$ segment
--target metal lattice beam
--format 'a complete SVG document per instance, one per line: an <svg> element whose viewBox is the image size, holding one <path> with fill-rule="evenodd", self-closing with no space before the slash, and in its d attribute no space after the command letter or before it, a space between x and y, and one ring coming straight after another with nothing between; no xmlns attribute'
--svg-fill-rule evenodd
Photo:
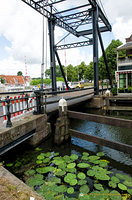
<svg viewBox="0 0 132 200"><path fill-rule="evenodd" d="M76 27L88 24L91 24L92 22L92 18L90 17L91 18L80 20L81 21L77 21L69 23L68 24L68 25L76 28Z"/></svg>
<svg viewBox="0 0 132 200"><path fill-rule="evenodd" d="M38 11L39 13L43 15L49 19L51 19L51 15L52 16L52 20L53 18L55 24L60 27L66 30L72 34L76 36L77 36L77 31L74 29L61 19L57 17L52 14L42 6L34 1L32 0L21 0L30 6L34 9Z"/></svg>
<svg viewBox="0 0 132 200"><path fill-rule="evenodd" d="M75 43L67 44L56 46L56 50L70 49L71 48L82 47L92 45L93 43L92 39L88 41L79 42Z"/></svg>

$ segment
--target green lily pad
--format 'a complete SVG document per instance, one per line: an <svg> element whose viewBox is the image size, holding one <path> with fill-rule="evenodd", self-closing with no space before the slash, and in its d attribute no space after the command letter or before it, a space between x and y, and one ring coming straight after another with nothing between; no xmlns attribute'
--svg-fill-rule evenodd
<svg viewBox="0 0 132 200"><path fill-rule="evenodd" d="M86 176L83 172L79 172L81 173L78 173L77 177L80 179L85 179L86 177Z"/></svg>
<svg viewBox="0 0 132 200"><path fill-rule="evenodd" d="M69 194L73 194L74 193L74 189L75 188L71 187L67 189L67 193Z"/></svg>
<svg viewBox="0 0 132 200"><path fill-rule="evenodd" d="M127 180L122 183L127 186L132 187L132 181L127 181Z"/></svg>
<svg viewBox="0 0 132 200"><path fill-rule="evenodd" d="M99 166L102 167L107 167L108 164L105 162L100 160L99 162Z"/></svg>
<svg viewBox="0 0 132 200"><path fill-rule="evenodd" d="M88 182L85 180L79 180L77 184L80 185L84 185Z"/></svg>
<svg viewBox="0 0 132 200"><path fill-rule="evenodd" d="M39 160L43 160L44 158L44 154L41 154L37 156L38 161Z"/></svg>
<svg viewBox="0 0 132 200"><path fill-rule="evenodd" d="M35 174L35 170L31 169L33 170L29 170L24 173L28 176L31 176Z"/></svg>
<svg viewBox="0 0 132 200"><path fill-rule="evenodd" d="M54 164L59 166L64 163L64 160L60 159L55 159L51 162L56 163Z"/></svg>
<svg viewBox="0 0 132 200"><path fill-rule="evenodd" d="M58 186L58 191L59 193L63 193L67 191L67 187L65 185L62 185Z"/></svg>
<svg viewBox="0 0 132 200"><path fill-rule="evenodd" d="M127 187L124 185L120 183L118 185L119 189L123 190L127 190Z"/></svg>
<svg viewBox="0 0 132 200"><path fill-rule="evenodd" d="M65 182L70 183L71 180L76 179L76 175L71 173L69 173L65 176L64 180Z"/></svg>
<svg viewBox="0 0 132 200"><path fill-rule="evenodd" d="M79 159L77 158L79 157L75 154L71 154L70 159L75 160Z"/></svg>
<svg viewBox="0 0 132 200"><path fill-rule="evenodd" d="M111 180L112 182L116 183L120 183L120 181L117 177L113 176L112 175Z"/></svg>
<svg viewBox="0 0 132 200"><path fill-rule="evenodd" d="M52 177L50 181L55 183L59 183L60 184L61 183L61 179L57 177Z"/></svg>
<svg viewBox="0 0 132 200"><path fill-rule="evenodd" d="M94 184L94 187L98 190L103 190L104 189L102 185L103 184Z"/></svg>
<svg viewBox="0 0 132 200"><path fill-rule="evenodd" d="M79 190L81 192L79 193L87 194L90 190L90 188L86 185L82 185L84 186L81 186Z"/></svg>
<svg viewBox="0 0 132 200"><path fill-rule="evenodd" d="M72 173L76 173L77 169L76 171L76 168L66 168L65 171Z"/></svg>
<svg viewBox="0 0 132 200"><path fill-rule="evenodd" d="M63 157L63 158L65 162L69 162L70 160L70 156L66 155Z"/></svg>
<svg viewBox="0 0 132 200"><path fill-rule="evenodd" d="M132 194L132 189L127 189L128 192L131 196Z"/></svg>
<svg viewBox="0 0 132 200"><path fill-rule="evenodd" d="M69 169L75 168L76 164L77 163L71 163L67 165L67 168L71 168Z"/></svg>
<svg viewBox="0 0 132 200"><path fill-rule="evenodd" d="M109 195L110 195L110 199L113 200L121 200L122 199L121 195L118 191L114 190L112 191L111 191Z"/></svg>
<svg viewBox="0 0 132 200"><path fill-rule="evenodd" d="M43 163L48 163L50 160L50 158L45 158L43 161Z"/></svg>
<svg viewBox="0 0 132 200"><path fill-rule="evenodd" d="M69 184L73 186L77 184L77 179L74 179L70 180Z"/></svg>
<svg viewBox="0 0 132 200"><path fill-rule="evenodd" d="M125 176L123 174L117 173L116 172L116 177L122 180L125 180Z"/></svg>
<svg viewBox="0 0 132 200"><path fill-rule="evenodd" d="M96 179L101 180L109 180L110 178L108 175L100 172L96 172L95 175Z"/></svg>
<svg viewBox="0 0 132 200"><path fill-rule="evenodd" d="M44 183L43 176L44 175L37 174L32 177L28 179L27 180L27 185L31 187L32 187L43 184Z"/></svg>
<svg viewBox="0 0 132 200"><path fill-rule="evenodd" d="M58 165L58 168L62 169L66 168L67 164L66 166L66 163L62 163Z"/></svg>
<svg viewBox="0 0 132 200"><path fill-rule="evenodd" d="M96 155L100 157L104 156L104 153L102 152L98 152Z"/></svg>
<svg viewBox="0 0 132 200"><path fill-rule="evenodd" d="M80 168L86 168L90 167L90 165L86 163L79 163L77 166Z"/></svg>
<svg viewBox="0 0 132 200"><path fill-rule="evenodd" d="M44 167L42 168L37 168L36 171L41 174L47 173L53 171L54 171L55 168L53 167Z"/></svg>
<svg viewBox="0 0 132 200"><path fill-rule="evenodd" d="M89 156L89 160L92 161L100 159L100 157L98 156Z"/></svg>
<svg viewBox="0 0 132 200"><path fill-rule="evenodd" d="M95 175L95 171L93 170L88 170L87 173L88 176L94 176Z"/></svg>
<svg viewBox="0 0 132 200"><path fill-rule="evenodd" d="M87 156L82 156L82 158L81 159L86 161L90 158Z"/></svg>
<svg viewBox="0 0 132 200"><path fill-rule="evenodd" d="M66 172L61 170L61 171L56 172L55 175L58 176L63 176L67 173Z"/></svg>
<svg viewBox="0 0 132 200"><path fill-rule="evenodd" d="M89 156L89 154L90 153L86 152L81 153L84 155L82 156Z"/></svg>
<svg viewBox="0 0 132 200"><path fill-rule="evenodd" d="M37 164L41 164L42 162L42 160L37 160L36 162Z"/></svg>
<svg viewBox="0 0 132 200"><path fill-rule="evenodd" d="M57 152L52 155L57 156L60 154Z"/></svg>
<svg viewBox="0 0 132 200"><path fill-rule="evenodd" d="M80 200L91 200L90 196L87 194L80 193L78 197L79 199Z"/></svg>
<svg viewBox="0 0 132 200"><path fill-rule="evenodd" d="M13 163L9 163L5 165L8 167L12 167L13 165Z"/></svg>
<svg viewBox="0 0 132 200"><path fill-rule="evenodd" d="M117 184L115 182L111 181L108 182L109 187L116 188L117 186Z"/></svg>
<svg viewBox="0 0 132 200"><path fill-rule="evenodd" d="M46 154L45 152L45 157L49 157L48 158L51 156L51 152L47 152Z"/></svg>
<svg viewBox="0 0 132 200"><path fill-rule="evenodd" d="M42 149L37 147L36 149L35 147L35 151L41 151Z"/></svg>

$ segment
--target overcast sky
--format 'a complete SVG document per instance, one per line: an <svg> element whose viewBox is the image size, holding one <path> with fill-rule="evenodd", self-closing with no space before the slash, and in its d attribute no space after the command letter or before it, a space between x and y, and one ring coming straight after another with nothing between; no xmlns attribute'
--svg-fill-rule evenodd
<svg viewBox="0 0 132 200"><path fill-rule="evenodd" d="M33 9L24 3L20 0L1 0L0 13L0 74L11 75L16 75L18 71L22 71L25 76L25 56L26 58L27 73L32 77L40 77L41 71L42 49L42 16ZM112 26L112 32L110 33L108 32L102 35L105 47L106 48L112 39L119 39L123 42L125 42L125 38L129 37L132 33L132 0L101 0L108 18ZM59 52L62 64L66 65L71 64L75 66L79 64L83 61L87 64L92 60L92 50L91 46L86 48L77 48ZM56 43L64 35L64 31L62 29L56 28L56 32L55 37ZM49 52L47 49L47 64L44 65L49 67ZM68 3L73 1L74 3L81 0L66 0ZM87 2L86 0L82 0L82 4ZM47 37L45 32L45 40L46 42ZM46 25L45 26L45 31L46 33ZM64 42L67 43L68 39ZM46 19L44 23L46 24ZM45 53L46 56L46 50Z"/></svg>

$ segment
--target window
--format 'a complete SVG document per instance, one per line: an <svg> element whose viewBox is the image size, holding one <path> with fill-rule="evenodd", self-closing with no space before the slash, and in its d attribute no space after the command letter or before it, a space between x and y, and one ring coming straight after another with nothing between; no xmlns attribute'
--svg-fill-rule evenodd
<svg viewBox="0 0 132 200"><path fill-rule="evenodd" d="M126 75L128 74L120 74L119 77L119 87L122 88L126 88Z"/></svg>
<svg viewBox="0 0 132 200"><path fill-rule="evenodd" d="M132 73L129 73L128 76L128 87L132 87Z"/></svg>

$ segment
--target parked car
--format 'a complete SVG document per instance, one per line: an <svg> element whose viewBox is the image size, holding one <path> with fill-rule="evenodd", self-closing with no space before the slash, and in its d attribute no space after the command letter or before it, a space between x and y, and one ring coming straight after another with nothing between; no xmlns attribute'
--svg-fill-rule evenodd
<svg viewBox="0 0 132 200"><path fill-rule="evenodd" d="M83 81L79 81L77 85L76 84L76 88L84 88L84 82Z"/></svg>

